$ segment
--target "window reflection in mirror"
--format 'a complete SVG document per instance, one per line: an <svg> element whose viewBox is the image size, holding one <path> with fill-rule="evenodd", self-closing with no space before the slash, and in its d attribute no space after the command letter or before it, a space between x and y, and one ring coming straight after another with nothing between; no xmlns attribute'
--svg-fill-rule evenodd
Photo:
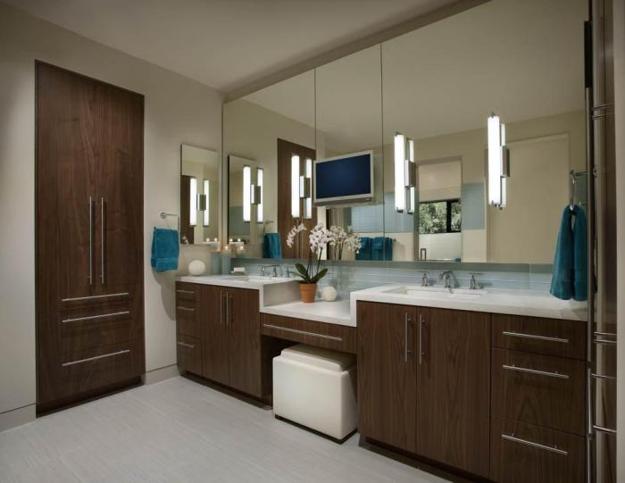
<svg viewBox="0 0 625 483"><path fill-rule="evenodd" d="M197 244L216 243L219 236L220 169L221 158L217 152L208 149L182 144L181 149L180 205L180 243L185 244Z"/></svg>

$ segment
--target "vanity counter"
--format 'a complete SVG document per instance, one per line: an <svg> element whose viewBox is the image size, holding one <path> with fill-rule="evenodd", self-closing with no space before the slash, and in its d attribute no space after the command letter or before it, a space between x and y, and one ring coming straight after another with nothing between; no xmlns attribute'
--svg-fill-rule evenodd
<svg viewBox="0 0 625 483"><path fill-rule="evenodd" d="M586 302L566 301L558 299L546 293L527 290L515 290L489 289L485 291L477 291L473 294L466 290L459 290L452 293L445 291L435 291L420 293L418 288L413 290L418 294L402 293L407 287L398 284L381 286L352 292L350 298L350 309L353 325L356 326L356 305L358 301L362 301L397 304L499 314L569 320L585 321L587 317Z"/></svg>
<svg viewBox="0 0 625 483"><path fill-rule="evenodd" d="M305 303L298 301L283 304L261 307L261 313L327 323L346 326L356 326L355 319L353 319L350 313L350 300L338 300L333 302L317 301L313 303Z"/></svg>

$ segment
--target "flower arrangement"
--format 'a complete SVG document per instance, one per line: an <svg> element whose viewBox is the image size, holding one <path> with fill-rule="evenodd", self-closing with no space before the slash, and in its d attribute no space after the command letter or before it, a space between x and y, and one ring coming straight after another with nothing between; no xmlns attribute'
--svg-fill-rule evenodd
<svg viewBox="0 0 625 483"><path fill-rule="evenodd" d="M337 260L341 260L343 255L343 250L345 249L354 253L358 253L361 247L361 241L359 236L351 230L349 226L347 231L340 226L333 225L329 228L332 235L332 240L329 244L334 247Z"/></svg>
<svg viewBox="0 0 625 483"><path fill-rule="evenodd" d="M332 234L330 230L327 230L323 224L319 223L311 231L309 237L309 244L310 248L309 252L307 265L305 266L301 263L296 263L295 267L298 273L296 274L302 279L302 283L309 284L315 284L327 274L327 268L321 268L321 258L323 253L323 249L332 241ZM289 247L292 247L296 236L307 229L302 222L292 228L289 233L286 242Z"/></svg>

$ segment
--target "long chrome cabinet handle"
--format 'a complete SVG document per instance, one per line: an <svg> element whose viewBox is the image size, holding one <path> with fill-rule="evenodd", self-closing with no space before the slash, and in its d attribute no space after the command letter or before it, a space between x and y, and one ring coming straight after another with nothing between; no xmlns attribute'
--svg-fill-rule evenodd
<svg viewBox="0 0 625 483"><path fill-rule="evenodd" d="M423 330L424 319L422 314L419 314L419 331L418 338L419 336L418 346L418 350L419 352L418 357L419 365L421 365L423 361Z"/></svg>
<svg viewBox="0 0 625 483"><path fill-rule="evenodd" d="M100 198L101 206L101 221L100 219L101 225L101 242L100 240L101 248L101 285L105 285L105 250L106 246L105 229L105 201L103 197Z"/></svg>
<svg viewBox="0 0 625 483"><path fill-rule="evenodd" d="M79 364L88 362L101 359L112 357L128 353L131 351L127 349L119 351L115 352L96 356L88 358L62 363L62 367L66 367Z"/></svg>
<svg viewBox="0 0 625 483"><path fill-rule="evenodd" d="M109 298L122 297L129 296L129 292L124 292L120 293L108 294L80 297L66 298L60 300L63 302L67 302L78 301L98 299Z"/></svg>
<svg viewBox="0 0 625 483"><path fill-rule="evenodd" d="M568 456L568 452L559 448L530 441L524 439L518 438L512 435L506 434L505 433L501 435L502 439L520 444L547 451L552 452L564 456Z"/></svg>
<svg viewBox="0 0 625 483"><path fill-rule="evenodd" d="M303 335L311 336L320 338L330 340L341 342L344 341L342 337L328 335L324 334L320 334L312 332L296 329L274 325L275 324L263 324L263 327L271 329L275 329L293 333Z"/></svg>
<svg viewBox="0 0 625 483"><path fill-rule="evenodd" d="M561 379L569 379L569 375L556 372L545 371L509 365L503 364L502 369L530 374L550 377Z"/></svg>
<svg viewBox="0 0 625 483"><path fill-rule="evenodd" d="M177 306L177 309L179 310L193 312L196 310L193 308L191 308L183 306Z"/></svg>
<svg viewBox="0 0 625 483"><path fill-rule="evenodd" d="M224 298L223 294L220 294L220 304L219 302L220 308L220 315L219 322L222 326L224 323Z"/></svg>
<svg viewBox="0 0 625 483"><path fill-rule="evenodd" d="M195 294L195 292L190 290L177 289L176 291L177 293L193 295Z"/></svg>
<svg viewBox="0 0 625 483"><path fill-rule="evenodd" d="M93 285L93 200L92 196L89 196L88 209L89 207L89 273L88 277L89 281L89 285Z"/></svg>
<svg viewBox="0 0 625 483"><path fill-rule="evenodd" d="M193 349L195 348L195 345L193 344L189 344L184 342L178 341L177 343L178 345L186 348Z"/></svg>
<svg viewBox="0 0 625 483"><path fill-rule="evenodd" d="M611 434L615 435L618 432L614 429L594 424L593 426L593 430L598 431L604 433Z"/></svg>
<svg viewBox="0 0 625 483"><path fill-rule="evenodd" d="M228 293L227 296L227 317L228 317L227 321L229 328L232 324L232 295Z"/></svg>
<svg viewBox="0 0 625 483"><path fill-rule="evenodd" d="M408 346L408 328L409 316L407 312L406 311L404 318L404 362L408 363L408 355L409 351Z"/></svg>
<svg viewBox="0 0 625 483"><path fill-rule="evenodd" d="M77 322L82 321L95 320L99 319L125 315L129 315L131 311L122 311L116 312L111 313L80 317L64 319L60 322L65 323Z"/></svg>
<svg viewBox="0 0 625 483"><path fill-rule="evenodd" d="M512 337L531 339L554 342L569 344L569 339L565 338L552 337L539 335L522 333L507 331L503 331L501 335Z"/></svg>

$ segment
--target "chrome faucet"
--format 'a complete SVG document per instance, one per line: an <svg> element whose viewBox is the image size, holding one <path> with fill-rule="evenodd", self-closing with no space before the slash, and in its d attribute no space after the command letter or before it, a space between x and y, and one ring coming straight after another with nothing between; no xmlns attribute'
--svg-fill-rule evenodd
<svg viewBox="0 0 625 483"><path fill-rule="evenodd" d="M471 277L469 285L469 289L474 290L481 289L481 286L478 281L476 277L477 276L482 274L480 273L471 273Z"/></svg>
<svg viewBox="0 0 625 483"><path fill-rule="evenodd" d="M449 270L441 272L440 276L440 280L444 280L444 287L448 289L452 293L452 289L456 287L457 281L457 280L452 270Z"/></svg>
<svg viewBox="0 0 625 483"><path fill-rule="evenodd" d="M428 272L424 272L421 279L421 286L424 287L428 287L429 285L429 283Z"/></svg>
<svg viewBox="0 0 625 483"><path fill-rule="evenodd" d="M271 264L269 265L262 265L261 268L261 274L262 276L266 276L266 269L273 269L272 271L272 275L270 275L274 278L278 277L278 268L280 268L281 275L282 273L282 266L278 264Z"/></svg>

